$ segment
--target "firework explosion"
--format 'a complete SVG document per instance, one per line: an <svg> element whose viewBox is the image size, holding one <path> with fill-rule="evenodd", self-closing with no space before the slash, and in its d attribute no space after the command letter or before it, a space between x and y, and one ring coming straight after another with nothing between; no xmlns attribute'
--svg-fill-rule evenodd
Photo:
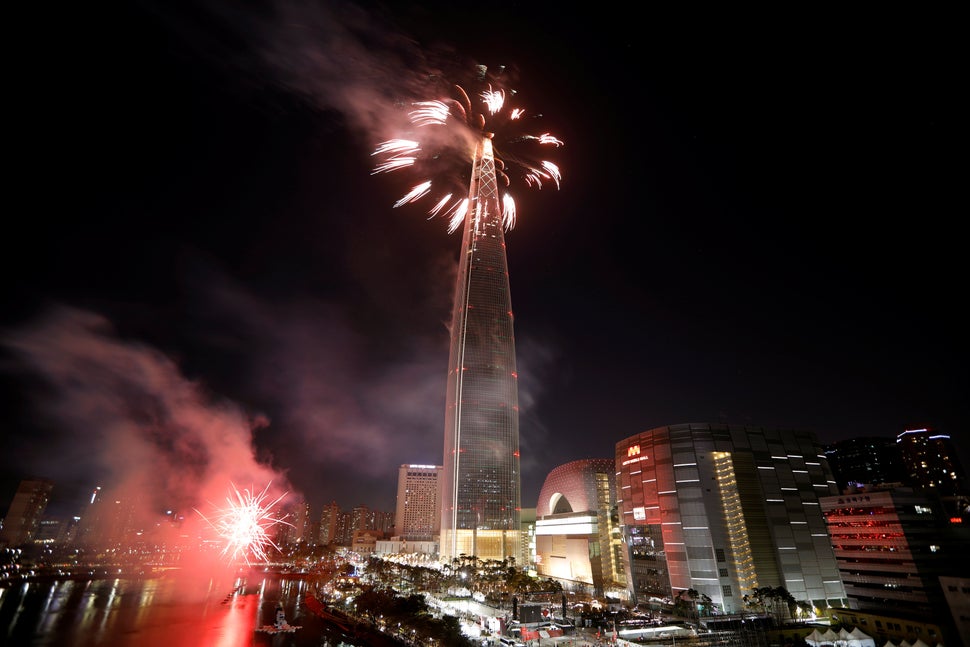
<svg viewBox="0 0 970 647"><path fill-rule="evenodd" d="M270 536L268 531L278 525L292 525L285 521L285 517L274 511L274 507L285 497L286 493L267 503L269 484L258 495L248 489L241 492L231 483L230 494L226 499L227 506L217 510L213 521L198 512L226 543L221 553L231 561L243 560L249 565L251 556L258 561L265 561L268 549L280 550Z"/></svg>
<svg viewBox="0 0 970 647"><path fill-rule="evenodd" d="M544 183L554 183L558 190L561 177L558 166L550 161L539 159L534 155L543 148L563 146L563 142L549 133L536 134L523 131L524 127L542 115L530 115L521 108L507 105L516 92L493 86L489 81L480 92L474 105L468 93L460 86L453 86L454 97L413 103L408 114L414 137L397 138L381 142L372 154L380 160L373 169L372 175L407 169L415 169L423 179L394 204L395 208L418 201L433 194L434 204L427 210L431 217L440 216L449 219L449 234L460 228L468 209L468 172L474 160L476 143L483 138L492 139L497 180L510 187L509 173L515 172L527 186L541 189ZM516 212L514 199L507 193L502 196L503 222L507 231L515 225ZM486 68L479 66L478 81L485 82ZM480 105L481 111L474 110Z"/></svg>

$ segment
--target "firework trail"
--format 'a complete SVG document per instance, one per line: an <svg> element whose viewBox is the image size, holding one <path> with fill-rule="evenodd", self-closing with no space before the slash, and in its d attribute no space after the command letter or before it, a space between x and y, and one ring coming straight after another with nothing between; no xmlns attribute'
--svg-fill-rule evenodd
<svg viewBox="0 0 970 647"><path fill-rule="evenodd" d="M511 184L509 174L514 172L527 186L541 189L544 184L553 183L558 190L561 178L559 167L551 161L536 158L541 148L559 148L564 143L550 133L528 132L523 129L541 115L531 115L521 108L508 105L515 92L498 86L498 76L486 82L486 68L479 65L477 79L483 86L474 103L463 87L454 85L452 97L412 103L408 116L413 129L411 136L387 140L379 144L372 154L378 160L371 175L412 168L423 178L394 204L395 208L432 196L433 204L427 211L431 215L447 218L449 234L459 228L468 210L468 173L474 162L478 142L484 138L492 140L497 180L507 187ZM514 227L516 215L515 202L507 192L502 197L503 223L507 231Z"/></svg>
<svg viewBox="0 0 970 647"><path fill-rule="evenodd" d="M293 526L273 509L288 494L286 493L267 503L269 484L258 495L248 489L241 492L231 483L230 494L226 499L227 506L217 510L214 520L207 519L200 511L196 510L226 543L221 554L232 562L240 560L250 563L250 555L257 561L265 561L270 548L280 551L268 533L273 527L281 525Z"/></svg>

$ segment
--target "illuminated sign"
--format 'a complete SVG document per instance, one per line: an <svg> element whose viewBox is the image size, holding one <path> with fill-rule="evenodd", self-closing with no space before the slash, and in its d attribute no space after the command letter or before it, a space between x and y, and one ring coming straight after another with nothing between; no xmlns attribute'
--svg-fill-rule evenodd
<svg viewBox="0 0 970 647"><path fill-rule="evenodd" d="M645 507L634 507L633 512L634 519L638 521L642 521L646 519L645 511Z"/></svg>
<svg viewBox="0 0 970 647"><path fill-rule="evenodd" d="M648 458L646 455L640 456L641 451L639 445L631 445L627 450L627 455L628 459L622 462L621 465L624 466L644 460Z"/></svg>

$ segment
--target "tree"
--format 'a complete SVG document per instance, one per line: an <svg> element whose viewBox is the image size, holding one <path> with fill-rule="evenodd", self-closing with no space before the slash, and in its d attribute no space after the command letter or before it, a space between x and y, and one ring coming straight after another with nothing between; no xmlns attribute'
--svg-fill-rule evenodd
<svg viewBox="0 0 970 647"><path fill-rule="evenodd" d="M797 601L797 615L801 618L807 618L811 617L814 612L814 607L812 603L807 601Z"/></svg>
<svg viewBox="0 0 970 647"><path fill-rule="evenodd" d="M783 586L773 587L767 586L753 589L751 594L744 595L742 599L745 605L770 617L776 624L783 624L795 614L798 604L794 597Z"/></svg>
<svg viewBox="0 0 970 647"><path fill-rule="evenodd" d="M712 603L712 599L707 595L699 592L696 589L691 588L679 591L675 598L674 605L675 612L679 615L688 619L698 621L700 615L706 615L710 613Z"/></svg>

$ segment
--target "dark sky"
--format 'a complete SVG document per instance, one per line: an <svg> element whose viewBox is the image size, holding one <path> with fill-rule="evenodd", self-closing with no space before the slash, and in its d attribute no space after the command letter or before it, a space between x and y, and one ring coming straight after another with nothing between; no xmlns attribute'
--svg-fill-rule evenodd
<svg viewBox="0 0 970 647"><path fill-rule="evenodd" d="M115 482L154 491L155 505L197 505L234 485L260 489L268 483L312 502L393 510L399 464L441 464L450 309L460 238L420 206L393 207L410 178L405 173L372 175L374 146L397 134L406 106L446 83L466 83L478 63L500 70L518 102L566 144L550 154L563 171L560 187L529 188L512 177L519 222L507 236L520 384L523 507L532 507L548 471L573 459L611 457L616 441L645 429L686 422L720 422L812 430L824 443L851 436L893 436L908 428L933 427L965 448L968 431L964 245L965 190L963 79L955 16L910 8L906 14L773 10L769 13L671 13L546 2L445 3L207 2L72 6L59 15L23 19L26 48L7 84L10 140L0 359L4 438L0 461L0 508L4 510L20 479L34 474L56 480L52 509L72 512L81 491Z"/></svg>

